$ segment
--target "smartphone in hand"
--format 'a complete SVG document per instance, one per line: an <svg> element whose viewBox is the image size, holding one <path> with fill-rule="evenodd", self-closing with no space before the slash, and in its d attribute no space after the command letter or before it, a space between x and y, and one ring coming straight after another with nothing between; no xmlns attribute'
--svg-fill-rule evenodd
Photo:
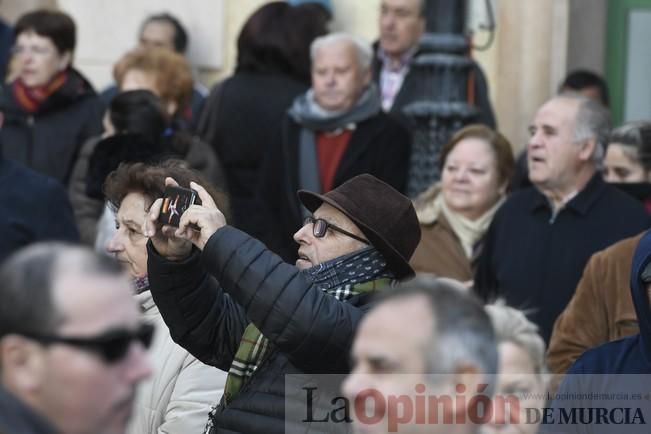
<svg viewBox="0 0 651 434"><path fill-rule="evenodd" d="M159 223L176 227L179 226L181 216L190 206L198 201L198 196L196 191L186 188L171 186L166 186L163 197L163 201L158 219Z"/></svg>

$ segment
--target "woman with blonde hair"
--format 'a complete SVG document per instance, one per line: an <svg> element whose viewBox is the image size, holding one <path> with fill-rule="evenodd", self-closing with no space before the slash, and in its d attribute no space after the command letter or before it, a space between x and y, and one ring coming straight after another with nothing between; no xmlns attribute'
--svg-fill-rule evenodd
<svg viewBox="0 0 651 434"><path fill-rule="evenodd" d="M473 276L472 265L478 255L478 245L489 226L495 213L504 200L508 184L514 169L514 160L510 143L502 134L484 125L470 125L458 131L442 149L440 157L441 181L433 185L416 199L414 204L421 226L421 241L410 262L416 272L427 272L468 282Z"/></svg>

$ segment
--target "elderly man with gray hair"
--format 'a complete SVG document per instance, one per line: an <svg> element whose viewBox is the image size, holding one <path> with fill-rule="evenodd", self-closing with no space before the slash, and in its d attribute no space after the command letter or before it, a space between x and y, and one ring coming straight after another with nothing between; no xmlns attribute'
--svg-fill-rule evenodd
<svg viewBox="0 0 651 434"><path fill-rule="evenodd" d="M268 152L263 171L260 197L266 213L260 224L260 238L273 250L289 262L296 261L296 246L290 236L299 229L306 214L295 195L296 190L303 188L325 194L358 174L369 173L384 181L401 192L405 190L410 149L410 135L400 124L382 112L380 96L376 85L371 82L371 68L372 52L369 44L350 34L334 33L316 39L311 46L312 72L312 87L304 94L297 97L284 119L279 138Z"/></svg>
<svg viewBox="0 0 651 434"><path fill-rule="evenodd" d="M564 94L553 98L542 105L529 128L528 160L529 178L534 186L515 192L496 214L486 236L483 253L475 278L475 289L486 298L501 294L509 305L527 309L531 312L530 319L540 327L541 335L548 341L555 321L572 296L586 264L592 254L624 238L637 234L649 226L649 219L642 205L628 195L605 183L600 172L609 130L609 114L603 106L585 97L573 94Z"/></svg>

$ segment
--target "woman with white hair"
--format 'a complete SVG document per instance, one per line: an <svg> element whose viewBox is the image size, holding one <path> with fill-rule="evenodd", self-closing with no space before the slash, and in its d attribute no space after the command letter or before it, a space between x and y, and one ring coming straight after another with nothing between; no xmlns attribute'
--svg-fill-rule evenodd
<svg viewBox="0 0 651 434"><path fill-rule="evenodd" d="M503 402L508 402L507 397L514 396L518 397L519 412L504 415L503 408L515 408L506 404L500 405L502 399L494 399L497 404L493 409L493 415L488 424L482 426L482 434L532 434L537 432L539 425L527 420L528 410L534 408L540 411L544 406L548 381L547 370L545 363L545 342L538 332L538 327L526 318L523 312L500 303L485 306L493 325L498 346L499 360L499 368L495 396L504 398Z"/></svg>

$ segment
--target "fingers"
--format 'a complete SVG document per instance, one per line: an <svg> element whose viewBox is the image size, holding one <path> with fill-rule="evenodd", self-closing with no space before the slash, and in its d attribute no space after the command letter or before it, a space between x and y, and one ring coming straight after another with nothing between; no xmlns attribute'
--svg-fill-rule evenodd
<svg viewBox="0 0 651 434"><path fill-rule="evenodd" d="M162 204L162 197L154 201L151 206L148 215L143 224L143 232L147 237L151 237L155 235L156 231L157 222Z"/></svg>
<svg viewBox="0 0 651 434"><path fill-rule="evenodd" d="M168 186L173 186L177 187L180 185L171 177L166 177L165 180L165 185Z"/></svg>
<svg viewBox="0 0 651 434"><path fill-rule="evenodd" d="M195 190L198 194L202 202L202 206L208 208L217 209L216 205L209 193L201 186L195 182L191 182L190 187Z"/></svg>

